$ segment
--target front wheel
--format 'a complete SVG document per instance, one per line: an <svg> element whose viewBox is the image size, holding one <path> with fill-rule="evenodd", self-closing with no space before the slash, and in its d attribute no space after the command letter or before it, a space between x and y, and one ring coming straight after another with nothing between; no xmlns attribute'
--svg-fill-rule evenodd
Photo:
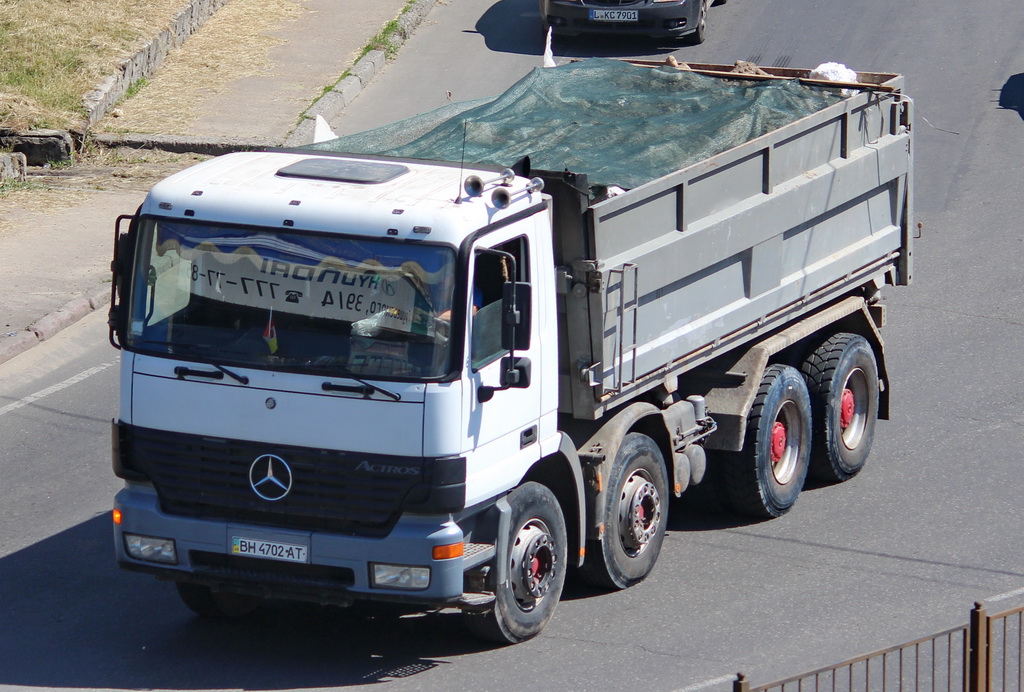
<svg viewBox="0 0 1024 692"><path fill-rule="evenodd" d="M668 518L668 486L664 459L660 449L650 437L639 433L629 433L624 437L616 455L609 477L610 487L602 518L604 527L603 536L588 547L586 559L580 575L589 582L609 589L624 589L642 581L652 570L658 558L665 535Z"/></svg>
<svg viewBox="0 0 1024 692"><path fill-rule="evenodd" d="M728 456L723 480L726 494L733 509L742 514L763 518L777 517L787 512L796 501L802 489L808 470L811 434L811 407L809 393L803 376L793 367L773 364L765 372L747 420L743 449Z"/></svg>
<svg viewBox="0 0 1024 692"><path fill-rule="evenodd" d="M527 482L513 491L508 498L511 511L509 535L505 554L497 559L504 559L507 572L506 579L496 587L494 602L488 611L481 613L466 613L464 617L468 629L480 638L513 645L538 635L553 615L565 582L568 538L562 511L555 496L546 486L533 482Z"/></svg>

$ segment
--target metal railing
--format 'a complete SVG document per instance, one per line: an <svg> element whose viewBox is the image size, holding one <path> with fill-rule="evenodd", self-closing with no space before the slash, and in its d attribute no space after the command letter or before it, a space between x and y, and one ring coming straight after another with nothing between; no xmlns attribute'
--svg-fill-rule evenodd
<svg viewBox="0 0 1024 692"><path fill-rule="evenodd" d="M984 640L981 645L987 653L984 657L984 679L982 685L970 690L988 690L994 692L1023 691L1024 687L1024 673L1022 673L1022 657L1024 657L1024 640L1022 640L1022 625L1024 625L1024 607L1019 607L984 616ZM981 604L976 604L976 610L981 606L981 613L985 612Z"/></svg>
<svg viewBox="0 0 1024 692"><path fill-rule="evenodd" d="M830 666L760 686L752 686L741 672L733 684L733 692L943 692L1024 692L1024 606L989 614L983 603L977 602L972 610L968 624L913 641L864 655Z"/></svg>

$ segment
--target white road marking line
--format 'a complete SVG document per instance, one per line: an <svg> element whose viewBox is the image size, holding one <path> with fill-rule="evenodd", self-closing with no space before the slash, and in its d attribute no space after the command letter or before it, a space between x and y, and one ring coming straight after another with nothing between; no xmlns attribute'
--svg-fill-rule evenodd
<svg viewBox="0 0 1024 692"><path fill-rule="evenodd" d="M1 416L31 404L45 397L60 391L92 376L116 364L116 361L111 361L88 369L64 381L19 400L6 405L0 408L0 416Z"/></svg>
<svg viewBox="0 0 1024 692"><path fill-rule="evenodd" d="M721 677L704 681L675 691L676 692L693 692L726 682L732 682L737 679L735 675L726 675Z"/></svg>
<svg viewBox="0 0 1024 692"><path fill-rule="evenodd" d="M1004 600L1019 595L1024 594L1024 588L1021 588L1008 592L995 596L983 599L983 602L988 602Z"/></svg>

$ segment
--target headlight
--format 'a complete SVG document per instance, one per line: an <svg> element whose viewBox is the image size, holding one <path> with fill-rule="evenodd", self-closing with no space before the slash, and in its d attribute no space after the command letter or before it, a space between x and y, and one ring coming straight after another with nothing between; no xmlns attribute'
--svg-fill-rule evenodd
<svg viewBox="0 0 1024 692"><path fill-rule="evenodd" d="M428 588L430 583L430 568L400 565L371 563L372 586L380 588L402 589L413 590L422 590Z"/></svg>
<svg viewBox="0 0 1024 692"><path fill-rule="evenodd" d="M126 533L124 537L125 548L131 557L141 560L171 564L177 564L175 545L173 539L152 537Z"/></svg>

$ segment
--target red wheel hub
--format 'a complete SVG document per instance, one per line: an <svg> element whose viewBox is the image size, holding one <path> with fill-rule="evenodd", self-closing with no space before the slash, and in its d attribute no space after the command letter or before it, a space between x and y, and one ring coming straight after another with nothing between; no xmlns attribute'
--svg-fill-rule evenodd
<svg viewBox="0 0 1024 692"><path fill-rule="evenodd" d="M845 429L853 422L855 411L855 397L853 391L849 389L844 389L841 399L840 420L839 420L841 429Z"/></svg>
<svg viewBox="0 0 1024 692"><path fill-rule="evenodd" d="M771 449L770 451L772 464L775 464L782 460L787 444L787 433L785 425L781 421L776 421L773 426L771 436Z"/></svg>

